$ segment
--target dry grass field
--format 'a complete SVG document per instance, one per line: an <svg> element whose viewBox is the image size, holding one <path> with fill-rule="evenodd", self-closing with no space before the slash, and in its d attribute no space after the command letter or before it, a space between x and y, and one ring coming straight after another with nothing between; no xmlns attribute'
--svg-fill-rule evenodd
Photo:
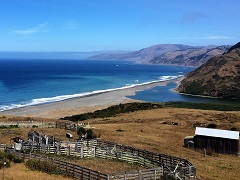
<svg viewBox="0 0 240 180"><path fill-rule="evenodd" d="M240 175L239 171L240 167L240 156L213 154L214 155L204 157L203 152L188 149L183 147L183 140L185 136L194 135L195 130L194 125L199 125L204 126L215 123L219 129L229 129L233 127L240 129L240 112L226 112L203 110L168 108L142 111L117 115L116 117L87 120L93 128L95 133L102 139L111 141L151 151L175 156L187 159L195 165L197 169L197 178L202 179L218 180L221 179L240 179ZM119 164L114 162L99 159L89 160L83 159L75 161L75 162L83 166L89 167L104 172L115 171L127 170L136 167L128 167L128 165L122 169L123 164ZM37 172L33 172L25 168L24 165L15 165L6 170L6 179L24 179L23 176L28 177L34 177L34 179L41 179ZM9 136L19 135L26 139L27 132L32 129L18 128L16 129L4 129L0 130L0 143L5 143L9 142ZM66 131L61 129L49 128L45 129L35 128L36 131L49 135L54 135L58 138L64 140ZM41 173L45 178L43 179L49 179L57 177ZM172 122L177 122L179 125L172 125ZM75 138L77 133L72 132ZM164 120L168 124L163 124ZM17 171L19 173L9 173ZM57 179L61 179L59 176Z"/></svg>

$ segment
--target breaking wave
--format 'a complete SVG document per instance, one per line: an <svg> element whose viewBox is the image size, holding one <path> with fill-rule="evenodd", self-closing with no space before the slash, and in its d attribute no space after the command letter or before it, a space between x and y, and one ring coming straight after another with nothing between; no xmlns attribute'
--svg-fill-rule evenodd
<svg viewBox="0 0 240 180"><path fill-rule="evenodd" d="M46 98L42 98L34 99L28 102L24 102L20 104L2 105L0 107L0 112L18 108L22 108L28 106L32 106L42 104L51 103L65 100L73 98L89 96L99 94L113 91L130 88L138 86L147 85L152 83L161 82L162 82L175 79L183 76L184 75L179 75L177 76L162 76L157 80L152 81L148 82L132 84L128 84L122 87L118 88L102 90L98 90L90 92L80 93L79 94L63 95L52 97ZM139 81L134 81L137 82Z"/></svg>

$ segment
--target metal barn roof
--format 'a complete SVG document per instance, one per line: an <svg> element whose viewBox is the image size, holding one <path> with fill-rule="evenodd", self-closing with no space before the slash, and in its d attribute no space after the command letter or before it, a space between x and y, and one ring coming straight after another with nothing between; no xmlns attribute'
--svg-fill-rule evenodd
<svg viewBox="0 0 240 180"><path fill-rule="evenodd" d="M233 139L238 140L239 138L239 132L237 131L224 130L216 129L208 128L196 127L195 135L200 135L205 136L216 137L229 139Z"/></svg>

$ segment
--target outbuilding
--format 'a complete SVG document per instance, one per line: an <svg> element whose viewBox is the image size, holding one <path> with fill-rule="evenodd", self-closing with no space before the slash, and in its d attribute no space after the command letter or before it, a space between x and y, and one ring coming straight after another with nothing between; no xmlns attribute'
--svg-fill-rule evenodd
<svg viewBox="0 0 240 180"><path fill-rule="evenodd" d="M228 154L238 154L239 148L239 132L237 131L224 130L208 128L196 127L195 135L193 140L194 142L194 148L199 149L210 149L214 151L215 153Z"/></svg>

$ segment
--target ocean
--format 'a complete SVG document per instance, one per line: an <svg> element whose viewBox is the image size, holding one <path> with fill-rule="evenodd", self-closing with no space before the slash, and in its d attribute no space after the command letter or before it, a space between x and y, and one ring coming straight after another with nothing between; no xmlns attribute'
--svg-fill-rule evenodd
<svg viewBox="0 0 240 180"><path fill-rule="evenodd" d="M181 76L194 69L190 67L137 64L129 61L101 61L79 60L39 60L35 59L31 60L8 60L0 59L0 111L33 105L35 105L59 101L71 98L94 94L95 93L130 87L156 81L164 81ZM136 99L157 102L170 101L185 99L185 96L173 93L169 90L177 85L175 84L171 84L165 87L158 87L148 90L139 92L131 99Z"/></svg>

